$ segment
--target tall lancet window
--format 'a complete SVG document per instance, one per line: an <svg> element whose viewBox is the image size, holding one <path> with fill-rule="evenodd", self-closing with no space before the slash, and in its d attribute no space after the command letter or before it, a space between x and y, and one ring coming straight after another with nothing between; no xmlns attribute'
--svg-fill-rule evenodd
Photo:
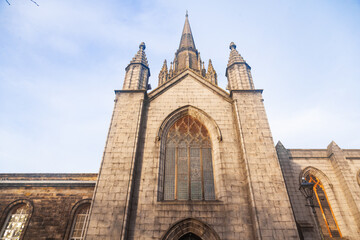
<svg viewBox="0 0 360 240"><path fill-rule="evenodd" d="M319 179L313 175L311 174L306 176L306 181L314 183L314 187L313 187L315 198L314 204L316 208L316 213L320 226L322 233L325 238L342 237L340 230L333 212L323 185Z"/></svg>
<svg viewBox="0 0 360 240"><path fill-rule="evenodd" d="M191 116L186 115L175 122L170 128L167 134L165 156L164 200L215 200L214 182L212 160L212 148L209 134L205 126Z"/></svg>

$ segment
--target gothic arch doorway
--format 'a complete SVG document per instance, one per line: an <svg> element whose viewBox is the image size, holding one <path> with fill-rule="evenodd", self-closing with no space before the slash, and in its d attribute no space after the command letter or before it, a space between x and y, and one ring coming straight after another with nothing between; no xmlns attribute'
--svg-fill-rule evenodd
<svg viewBox="0 0 360 240"><path fill-rule="evenodd" d="M220 240L220 238L214 230L213 228L212 228L208 225L196 219L190 218L188 218L180 221L171 226L167 232L163 235L162 240Z"/></svg>

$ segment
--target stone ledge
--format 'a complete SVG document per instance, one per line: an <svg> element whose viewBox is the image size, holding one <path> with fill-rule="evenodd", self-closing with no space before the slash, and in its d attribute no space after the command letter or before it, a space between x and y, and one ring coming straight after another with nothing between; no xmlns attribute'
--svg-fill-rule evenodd
<svg viewBox="0 0 360 240"><path fill-rule="evenodd" d="M70 180L56 181L58 180L53 181L33 180L0 180L0 188L5 187L94 187L96 183L96 181L74 181Z"/></svg>

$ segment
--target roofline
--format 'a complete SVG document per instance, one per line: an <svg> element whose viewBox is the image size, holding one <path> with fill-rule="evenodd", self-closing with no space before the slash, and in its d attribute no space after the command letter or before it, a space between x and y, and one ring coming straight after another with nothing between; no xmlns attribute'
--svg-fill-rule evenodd
<svg viewBox="0 0 360 240"><path fill-rule="evenodd" d="M95 187L96 181L92 181L72 180L0 180L0 188L7 187Z"/></svg>
<svg viewBox="0 0 360 240"><path fill-rule="evenodd" d="M189 68L184 69L184 70L168 81L161 85L156 88L149 93L148 94L148 100L151 101L172 86L176 84L180 81L186 77L186 75L190 75L194 77L196 79L202 84L211 89L221 96L227 101L231 103L233 101L230 96L229 93L224 90L218 86L214 84L211 83L198 74L193 70Z"/></svg>

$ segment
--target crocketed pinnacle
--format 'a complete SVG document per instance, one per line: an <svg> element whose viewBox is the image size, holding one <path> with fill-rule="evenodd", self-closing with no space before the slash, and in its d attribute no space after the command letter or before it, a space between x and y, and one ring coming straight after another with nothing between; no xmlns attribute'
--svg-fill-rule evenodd
<svg viewBox="0 0 360 240"><path fill-rule="evenodd" d="M230 54L229 60L227 65L228 67L234 64L235 63L245 63L245 60L243 58L236 49L236 46L234 42L232 42L231 41L229 49L230 48L231 49Z"/></svg>
<svg viewBox="0 0 360 240"><path fill-rule="evenodd" d="M208 70L207 68L206 78L207 80L216 85L217 85L217 74L212 64L212 63L211 59L209 59Z"/></svg>
<svg viewBox="0 0 360 240"><path fill-rule="evenodd" d="M162 67L161 72L165 71L167 74L168 69L167 66L167 62L165 59Z"/></svg>
<svg viewBox="0 0 360 240"><path fill-rule="evenodd" d="M179 50L186 49L196 49L193 37L190 26L188 18L188 14L186 12L186 17L184 26L182 34L181 39L179 46Z"/></svg>
<svg viewBox="0 0 360 240"><path fill-rule="evenodd" d="M212 62L210 58L209 61L207 73L211 73L215 72L215 70L212 64Z"/></svg>
<svg viewBox="0 0 360 240"><path fill-rule="evenodd" d="M168 73L167 62L165 59L161 70L160 71L158 78L159 79L158 82L159 86L166 82L168 79L169 75Z"/></svg>
<svg viewBox="0 0 360 240"><path fill-rule="evenodd" d="M147 68L148 66L148 62L146 56L145 51L144 51L146 47L144 42L141 42L140 46L139 44L139 49L138 51L131 61L130 64L139 63L145 65Z"/></svg>

